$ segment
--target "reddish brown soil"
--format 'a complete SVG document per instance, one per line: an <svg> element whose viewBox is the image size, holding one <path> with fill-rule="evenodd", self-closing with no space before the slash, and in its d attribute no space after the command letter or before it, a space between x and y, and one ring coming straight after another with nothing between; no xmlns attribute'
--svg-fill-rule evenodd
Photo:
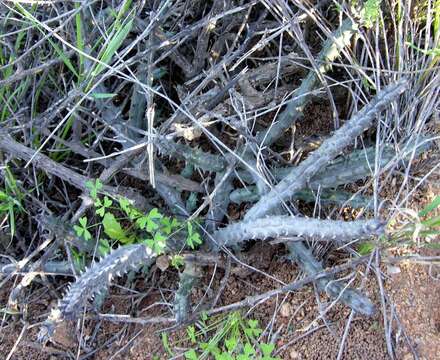
<svg viewBox="0 0 440 360"><path fill-rule="evenodd" d="M252 309L250 317L260 320L263 328L272 320L272 334L277 333L276 341L278 349L289 344L279 355L283 359L336 359L350 310L340 305L336 305L328 311L323 319L319 318L314 291L310 286L285 297L273 298ZM35 342L38 326L26 330L14 351L11 359L63 359L78 353L78 338L82 337L89 349L100 349L90 358L97 359L153 359L153 354L161 359L169 358L162 345L159 331L165 327L158 325L144 327L103 322L100 326L97 336L91 341L96 322L86 321L81 333L74 323L66 323L57 330L54 342L42 347ZM440 283L427 274L428 267L406 262L399 265L401 273L392 276L387 284L387 288L403 326L415 349L423 359L439 359L439 340L440 320L438 313L440 302ZM379 310L372 319L354 316L345 345L343 359L388 359L382 316ZM218 305L230 303L240 300L245 296L269 290L276 285L273 280L255 273L247 275L245 269L233 268L235 274L231 276ZM285 282L293 281L297 275L296 268L288 262L280 259L277 253L268 250L268 246L258 243L247 260L250 265L258 264L258 268ZM23 322L18 316L14 319L8 315L1 331L0 351L7 356L23 330ZM105 304L103 312L125 314L129 313L131 299L124 291L113 288L112 295ZM48 294L43 294L39 305L29 305L29 324L35 324L46 316L44 304L49 305L43 298ZM156 269L159 279L158 284L163 290L174 287L176 277L168 270L163 273ZM366 292L380 308L378 287L374 276L370 276L366 286ZM412 359L408 345L402 339L398 344L397 359ZM140 302L139 310L156 301L161 301L161 295L157 291ZM183 329L169 333L170 345L186 336ZM214 294L223 275L223 270L217 270L213 286ZM193 302L201 298L206 289L201 286L193 292ZM184 353L187 344L183 342L172 348L175 354ZM148 311L148 317L166 311L165 307L158 307ZM200 284L208 284L212 275L211 268ZM7 299L6 287L1 299L3 308ZM321 296L320 300L323 305L329 300ZM146 312L140 312L137 316L146 316ZM359 279L363 269L358 268Z"/></svg>

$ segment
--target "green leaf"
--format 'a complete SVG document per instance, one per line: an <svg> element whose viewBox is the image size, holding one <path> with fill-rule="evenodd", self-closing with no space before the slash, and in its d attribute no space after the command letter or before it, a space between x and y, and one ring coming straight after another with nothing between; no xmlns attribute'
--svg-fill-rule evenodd
<svg viewBox="0 0 440 360"><path fill-rule="evenodd" d="M196 332L194 326L190 325L191 326L188 326L186 330L187 332L187 334L191 342L194 344L197 342L196 339Z"/></svg>
<svg viewBox="0 0 440 360"><path fill-rule="evenodd" d="M104 227L104 231L111 239L116 240L123 242L128 242L129 240L124 230L116 219L113 214L109 213L106 213L103 219L102 223Z"/></svg>
<svg viewBox="0 0 440 360"><path fill-rule="evenodd" d="M106 195L104 198L104 205L106 208L110 207L113 203L111 199L109 199Z"/></svg>
<svg viewBox="0 0 440 360"><path fill-rule="evenodd" d="M166 332L162 332L161 335L162 343L164 347L168 354L172 357L174 357L174 353L173 353L169 344L168 336Z"/></svg>
<svg viewBox="0 0 440 360"><path fill-rule="evenodd" d="M158 255L163 253L166 243L160 239L157 239L158 235L157 237L155 233L155 239L148 239L143 242L152 250L152 251Z"/></svg>
<svg viewBox="0 0 440 360"><path fill-rule="evenodd" d="M92 98L97 99L105 99L112 98L118 94L114 93L92 93L91 96Z"/></svg>
<svg viewBox="0 0 440 360"><path fill-rule="evenodd" d="M239 354L238 356L237 354L236 360L251 360L251 357L249 355L243 354Z"/></svg>
<svg viewBox="0 0 440 360"><path fill-rule="evenodd" d="M139 218L136 221L136 223L140 229L144 230L145 229L147 224L149 221L149 220L147 216L143 216Z"/></svg>
<svg viewBox="0 0 440 360"><path fill-rule="evenodd" d="M255 350L249 342L246 342L244 346L243 351L245 355L249 356L255 353Z"/></svg>
<svg viewBox="0 0 440 360"><path fill-rule="evenodd" d="M233 358L231 354L227 353L220 353L222 354L215 355L215 360L233 360Z"/></svg>
<svg viewBox="0 0 440 360"><path fill-rule="evenodd" d="M158 209L156 208L154 208L149 212L148 217L153 220L156 219L161 219L162 217L162 215L160 214Z"/></svg>
<svg viewBox="0 0 440 360"><path fill-rule="evenodd" d="M168 235L171 234L172 231L180 226L180 223L175 218L171 219L168 217L163 217L161 220L162 227L161 229L164 233Z"/></svg>
<svg viewBox="0 0 440 360"><path fill-rule="evenodd" d="M195 249L198 245L202 244L202 241L200 235L197 233L193 233L192 236L187 239L187 244L192 248L190 249Z"/></svg>
<svg viewBox="0 0 440 360"><path fill-rule="evenodd" d="M186 359L189 360L198 360L198 358L197 354L194 349L192 349L184 353Z"/></svg>
<svg viewBox="0 0 440 360"><path fill-rule="evenodd" d="M199 245L203 242L202 241L199 233L198 232L194 232L192 223L191 222L187 222L187 229L188 235L186 240L186 244L192 249L194 249Z"/></svg>
<svg viewBox="0 0 440 360"><path fill-rule="evenodd" d="M88 227L87 226L87 217L81 217L79 220L80 225L84 228Z"/></svg>
<svg viewBox="0 0 440 360"><path fill-rule="evenodd" d="M105 212L105 207L101 206L103 207L100 207L100 208L96 210L96 214L101 215L99 216L104 217L106 210Z"/></svg>
<svg viewBox="0 0 440 360"><path fill-rule="evenodd" d="M369 254L374 250L375 246L372 242L365 242L358 245L358 253L363 256Z"/></svg>
<svg viewBox="0 0 440 360"><path fill-rule="evenodd" d="M161 219L162 217L157 208L155 208L151 210L147 216L144 215L138 218L136 222L140 229L145 229L149 232L152 233L156 231L159 227L159 225L154 221L157 219Z"/></svg>
<svg viewBox="0 0 440 360"><path fill-rule="evenodd" d="M95 200L97 199L97 195L99 191L103 188L103 185L99 179L96 179L95 182L91 181L90 180L86 182L85 186L89 189L90 193L90 196Z"/></svg>
<svg viewBox="0 0 440 360"><path fill-rule="evenodd" d="M126 215L129 216L131 212L131 205L132 205L128 199L122 197L118 199L119 205Z"/></svg>
<svg viewBox="0 0 440 360"><path fill-rule="evenodd" d="M171 264L174 268L178 269L182 266L184 265L183 257L179 255L173 255L171 259Z"/></svg>
<svg viewBox="0 0 440 360"><path fill-rule="evenodd" d="M187 222L187 230L189 235L192 235L193 231L193 227L191 222Z"/></svg>
<svg viewBox="0 0 440 360"><path fill-rule="evenodd" d="M203 350L203 352L216 356L220 354L221 352L217 345L215 341L211 340L209 343L205 342L203 342L199 344L201 349Z"/></svg>
<svg viewBox="0 0 440 360"><path fill-rule="evenodd" d="M92 237L91 233L88 231L87 226L87 217L81 217L79 220L80 226L76 225L73 226L73 228L78 237L82 237L87 241L91 239Z"/></svg>
<svg viewBox="0 0 440 360"><path fill-rule="evenodd" d="M77 236L82 237L82 235L84 231L85 230L81 227L77 225L74 225L73 228Z"/></svg>
<svg viewBox="0 0 440 360"><path fill-rule="evenodd" d="M273 350L274 350L275 346L274 344L270 343L268 344L264 343L260 343L259 346L262 353L264 357L270 357Z"/></svg>
<svg viewBox="0 0 440 360"><path fill-rule="evenodd" d="M109 243L107 239L100 239L98 249L98 251L101 256L105 256L110 252L110 248L111 248Z"/></svg>
<svg viewBox="0 0 440 360"><path fill-rule="evenodd" d="M229 337L231 338L227 339L224 341L227 351L231 353L232 352L233 352L236 347L238 342L236 338L234 337Z"/></svg>
<svg viewBox="0 0 440 360"><path fill-rule="evenodd" d="M71 70L74 75L78 78L79 78L79 74L78 74L70 60L65 54L65 53L56 43L49 39L48 40L49 42L54 49L56 53L57 53L59 57L64 63L69 70Z"/></svg>
<svg viewBox="0 0 440 360"><path fill-rule="evenodd" d="M112 204L113 203L106 195L103 202L98 198L96 202L95 201L95 206L99 207L96 211L96 213L102 217L104 217L104 216L106 212L106 208L109 208Z"/></svg>
<svg viewBox="0 0 440 360"><path fill-rule="evenodd" d="M148 232L152 233L159 228L159 225L155 223L153 219L148 218L146 229Z"/></svg>
<svg viewBox="0 0 440 360"><path fill-rule="evenodd" d="M248 326L244 331L247 336L251 338L258 337L262 332L262 328L261 330L258 326L258 320L255 320L251 319L249 320L248 321Z"/></svg>
<svg viewBox="0 0 440 360"><path fill-rule="evenodd" d="M133 23L133 19L128 22L128 23L118 30L107 45L100 58L101 63L98 63L92 73L92 76L95 77L100 73L111 60L113 56L119 48L128 35L131 30Z"/></svg>
<svg viewBox="0 0 440 360"><path fill-rule="evenodd" d="M434 198L435 199L417 214L421 217L427 216L426 215L440 206L440 196L438 196Z"/></svg>
<svg viewBox="0 0 440 360"><path fill-rule="evenodd" d="M156 251L155 252L159 254L160 253L162 253L165 248L166 244L166 237L161 234L160 232L156 232L154 235L154 239Z"/></svg>
<svg viewBox="0 0 440 360"><path fill-rule="evenodd" d="M207 315L206 311L203 311L201 314L201 318L203 322L204 320L204 322L208 320L208 313ZM183 260L183 257L182 258Z"/></svg>

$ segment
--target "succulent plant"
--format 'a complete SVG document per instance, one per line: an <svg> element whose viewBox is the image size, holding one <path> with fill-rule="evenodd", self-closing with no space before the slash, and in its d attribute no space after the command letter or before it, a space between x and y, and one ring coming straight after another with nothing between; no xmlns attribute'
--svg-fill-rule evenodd
<svg viewBox="0 0 440 360"><path fill-rule="evenodd" d="M72 320L78 317L81 313L81 309L84 305L88 298L92 298L100 292L106 290L113 278L122 276L130 270L136 270L149 261L154 259L155 255L150 248L141 244L131 245L122 246L110 253L99 262L95 263L89 268L84 271L81 275L68 289L65 295L59 302L57 307L53 309L41 329L39 335L40 341L51 337L55 331L57 323L65 319Z"/></svg>
<svg viewBox="0 0 440 360"><path fill-rule="evenodd" d="M272 216L252 221L245 221L230 225L215 232L213 236L220 245L231 246L243 241L253 239L257 239L264 240L271 237L278 237L282 236L289 237L295 236L300 237L314 237L331 241L344 242L376 235L381 235L384 231L384 222L377 220L358 220L349 222L336 220L324 220L312 218L284 216Z"/></svg>

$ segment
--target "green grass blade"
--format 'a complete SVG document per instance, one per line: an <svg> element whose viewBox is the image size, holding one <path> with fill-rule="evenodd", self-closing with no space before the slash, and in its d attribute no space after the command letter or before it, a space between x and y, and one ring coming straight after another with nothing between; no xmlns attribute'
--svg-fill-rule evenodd
<svg viewBox="0 0 440 360"><path fill-rule="evenodd" d="M120 29L119 29L115 35L110 41L107 46L100 58L101 63L98 63L92 73L92 77L94 77L101 73L105 66L109 64L113 56L119 48L130 32L133 25L133 18L125 25Z"/></svg>
<svg viewBox="0 0 440 360"><path fill-rule="evenodd" d="M418 215L421 217L423 217L430 213L430 212L434 210L440 206L440 196L437 196L434 200L423 209L420 211Z"/></svg>

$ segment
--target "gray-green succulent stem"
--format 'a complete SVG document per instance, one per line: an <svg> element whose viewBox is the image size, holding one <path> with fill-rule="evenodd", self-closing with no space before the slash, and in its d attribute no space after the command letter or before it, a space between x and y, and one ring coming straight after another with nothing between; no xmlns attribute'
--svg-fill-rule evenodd
<svg viewBox="0 0 440 360"><path fill-rule="evenodd" d="M331 190L323 189L319 194L319 203L326 205L338 205L340 206L345 205L350 206L353 208L367 208L371 206L373 202L372 197L357 195L341 190ZM230 201L237 204L240 204L244 202L254 202L258 201L260 197L257 188L254 186L249 186L246 188L237 189L230 193ZM293 194L292 199L304 201L310 203L314 203L317 199L317 194L312 191L313 190L303 189Z"/></svg>
<svg viewBox="0 0 440 360"><path fill-rule="evenodd" d="M199 149L195 149L185 144L178 143L163 136L157 136L155 139L155 144L162 155L174 156L206 171L218 172L224 170L226 165L226 162L223 157L205 152Z"/></svg>
<svg viewBox="0 0 440 360"><path fill-rule="evenodd" d="M271 237L288 236L313 237L332 240L339 242L344 242L369 237L375 235L381 235L384 231L384 223L378 220L359 220L348 222L337 220L325 220L310 218L287 216L274 216L250 221L244 221L230 225L215 232L213 236L220 245L229 246L235 245L246 240L255 239L264 240Z"/></svg>
<svg viewBox="0 0 440 360"><path fill-rule="evenodd" d="M308 181L321 169L343 151L357 136L361 135L363 131L371 126L377 114L384 110L389 104L400 96L406 89L408 85L407 81L402 79L394 84L387 86L378 94L360 111L356 114L340 128L334 132L333 136L325 140L319 148L308 156L308 158L302 162L295 168L268 193L261 198L245 215L245 220L252 220L260 218L266 215L282 202L287 200L293 194L306 187Z"/></svg>
<svg viewBox="0 0 440 360"><path fill-rule="evenodd" d="M318 171L309 181L308 186L313 189L324 188L335 188L338 186L352 183L359 180L364 179L374 173L375 167L376 147L372 146L364 149L357 149L348 154L338 157L323 169ZM404 161L411 159L414 150L414 156L418 156L429 148L429 142L422 145L418 145L411 141L405 145L405 149L403 153L399 154L401 159ZM391 145L385 144L382 152L378 160L378 168L385 168L397 155L396 151ZM280 181L296 168L294 167L280 167L270 170L276 180ZM243 181L249 184L254 182L253 177L247 172L242 170L238 172L238 177ZM420 144L427 139L423 138L417 142Z"/></svg>
<svg viewBox="0 0 440 360"><path fill-rule="evenodd" d="M80 276L70 287L64 296L59 302L57 307L52 310L48 318L41 328L39 336L40 340L44 340L52 336L58 323L64 319L76 319L81 313L81 309L87 299L92 298L100 292L108 287L110 282L113 278L122 276L130 270L136 270L147 263L154 260L156 256L151 249L144 245L140 244L122 246L115 250L105 257L99 262L95 263Z"/></svg>
<svg viewBox="0 0 440 360"><path fill-rule="evenodd" d="M316 280L316 283L318 290L326 293L332 298L337 299L358 313L371 316L375 313L375 308L371 301L365 296L356 290L351 288L347 288L342 282L336 281L331 277L324 277ZM294 260L307 275L315 275L323 271L323 268L320 262L316 260L309 249L301 242L290 242L285 244L289 250L292 260Z"/></svg>
<svg viewBox="0 0 440 360"><path fill-rule="evenodd" d="M233 189L233 183L232 185L233 176L232 167L226 171L216 173L215 186L220 186L217 191L212 200L212 201L205 224L206 229L211 233L215 230L227 213L227 208L229 204L230 200L229 195Z"/></svg>
<svg viewBox="0 0 440 360"><path fill-rule="evenodd" d="M173 305L176 321L179 325L188 319L190 315L191 309L190 297L192 289L197 282L199 278L198 274L198 270L199 266L190 261L185 261L185 268L183 272L179 274L179 287L176 292Z"/></svg>
<svg viewBox="0 0 440 360"><path fill-rule="evenodd" d="M349 18L343 21L338 29L334 32L330 38L326 40L321 51L318 56L316 62L318 66L317 71L313 70L309 72L307 76L302 82L300 87L295 93L295 100L289 103L285 109L278 117L276 122L268 129L257 134L256 140L262 147L271 145L281 136L283 132L294 124L303 114L304 109L311 99L310 93L315 89L319 82L321 76L331 69L331 63L338 58L342 49L350 44L352 36L358 31L358 25Z"/></svg>
<svg viewBox="0 0 440 360"><path fill-rule="evenodd" d="M146 130L146 126L145 115L147 104L147 99L143 89L138 83L133 85L131 101L129 111L129 123L132 127L137 128L142 130ZM138 77L140 83L148 83L148 74L149 66L142 62L138 64L137 78ZM139 137L137 133L129 130L130 137L136 139ZM150 86L152 84L147 84Z"/></svg>

